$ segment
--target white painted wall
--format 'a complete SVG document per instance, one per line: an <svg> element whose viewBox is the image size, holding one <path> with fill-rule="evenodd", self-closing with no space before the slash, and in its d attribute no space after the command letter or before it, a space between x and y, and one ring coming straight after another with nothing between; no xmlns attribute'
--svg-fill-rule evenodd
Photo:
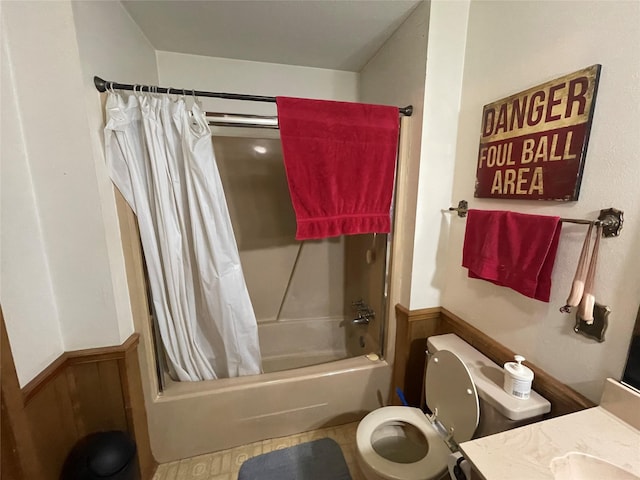
<svg viewBox="0 0 640 480"><path fill-rule="evenodd" d="M158 73L160 83L164 86L168 85L177 88L190 88L203 90L257 95L276 96L306 97L331 100L356 101L358 97L357 88L358 74L353 72L288 65L192 55L161 51L157 51ZM206 110L213 111L268 115L276 113L275 104L232 100L208 99L202 99Z"/></svg>
<svg viewBox="0 0 640 480"><path fill-rule="evenodd" d="M4 24L15 85L14 95L22 125L24 148L29 167L42 233L42 241L47 258L64 347L70 349L119 343L119 332L113 325L115 315L109 271L105 259L104 229L100 217L100 202L97 191L84 103L78 96L82 91L81 74L70 3L66 2L16 2L3 5ZM26 302L16 302L12 311L7 312L7 327L15 351L28 350L35 359L28 365L16 364L22 382L37 373L36 365L41 365L40 352L33 350L32 337L39 335L38 330L20 332L23 336L16 336L15 324L22 322L23 313L39 294L33 291L34 297ZM57 321L45 315L38 321L43 324ZM15 277L12 271L4 271L8 281ZM28 281L19 288L28 291L32 288ZM4 221L9 221L17 211L11 211ZM9 257L19 253L7 251Z"/></svg>
<svg viewBox="0 0 640 480"><path fill-rule="evenodd" d="M638 56L640 41L640 2L600 2L473 1L470 9L452 202L467 198L472 208L509 210L579 218L595 218L601 208L615 207L625 211L625 225L620 238L602 239L596 285L596 299L612 308L605 343L598 343L572 333L573 318L558 311L567 298L585 230L584 226L564 225L553 275L551 302L546 304L483 281L468 279L466 270L460 267L465 221L453 217L449 243L447 287L443 299L443 305L508 347L520 353L559 379L595 401L599 399L605 377L620 378L640 298L640 196L638 192L640 137L640 63ZM579 202L567 203L473 199L482 105L596 63L603 65Z"/></svg>
<svg viewBox="0 0 640 480"><path fill-rule="evenodd" d="M413 105L414 111L408 122L402 123L409 128L409 149L399 172L397 199L398 204L397 213L402 216L402 231L396 231L394 241L402 244L401 255L393 260L400 263L400 278L395 279L397 298L391 298L392 303L400 302L408 307L410 303L411 273L413 254L415 218L418 184L418 171L421 166L421 147L424 111L426 62L427 58L427 33L429 29L429 2L421 2L405 21L360 72L360 98L361 102L402 106Z"/></svg>
<svg viewBox="0 0 640 480"><path fill-rule="evenodd" d="M131 334L133 329L112 192L104 169L100 139L102 113L99 96L90 83L94 70L133 80L143 70L146 74L143 79L156 80L155 55L146 42L118 2L79 2L59 1L55 2L9 2L2 5L3 38L2 133L2 303L20 384L25 385L63 351L119 344Z"/></svg>
<svg viewBox="0 0 640 480"><path fill-rule="evenodd" d="M4 15L0 20L2 24L1 81L1 96L0 189L0 214L2 221L0 232L0 296L9 337L12 341L12 350L20 384L24 385L63 352L63 343L44 240L24 141L22 121L15 94L15 81L13 76Z"/></svg>
<svg viewBox="0 0 640 480"><path fill-rule="evenodd" d="M134 331L119 227L115 204L114 188L107 170L104 155L104 111L103 106L106 95L100 94L94 86L93 78L96 74L103 79L126 83L158 84L155 51L120 2L71 1L81 69L89 132L93 151L93 166L95 170L95 179L102 208L100 212L104 225L105 243L116 314L121 343Z"/></svg>
<svg viewBox="0 0 640 480"><path fill-rule="evenodd" d="M259 249L241 250L240 255L247 284L258 322L282 321L309 318L341 316L344 308L344 270L341 260L344 256L344 243L340 238L322 241L307 241L302 248L295 272L288 291L287 286L299 247L298 243ZM190 55L158 51L157 56L160 85L201 90L271 96L286 96L348 101L357 101L358 73L306 67ZM276 115L275 104L202 98L205 111ZM268 138L272 132L257 131L256 135L263 135ZM237 219L237 221L252 221L252 219Z"/></svg>
<svg viewBox="0 0 640 480"><path fill-rule="evenodd" d="M441 213L450 205L456 154L456 145L460 112L460 100L470 0L455 1L431 0L430 5L423 121L418 192L415 223L415 237L412 273L410 309L436 307L442 304L441 296L446 284L446 260L449 253L449 224L452 219L451 215Z"/></svg>

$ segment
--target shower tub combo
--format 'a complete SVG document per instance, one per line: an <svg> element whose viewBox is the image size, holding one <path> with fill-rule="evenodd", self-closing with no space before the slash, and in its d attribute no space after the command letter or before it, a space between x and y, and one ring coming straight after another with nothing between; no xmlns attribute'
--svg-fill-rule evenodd
<svg viewBox="0 0 640 480"><path fill-rule="evenodd" d="M389 235L357 235L319 241L295 242L295 220L289 198L277 132L225 128L214 132L213 142L249 292L257 319L264 374L197 382L178 382L171 379L163 366L162 353L151 322L137 321L136 329L141 332L140 359L152 450L157 461L167 462L262 440L359 420L370 411L386 403L391 380L391 364L384 358L392 344L388 332L391 242ZM137 234L131 212L120 204L121 214L129 216L128 228L123 221L123 237L134 243ZM141 255L131 248L134 261L142 271ZM137 275L138 285L132 291L144 292L142 275Z"/></svg>

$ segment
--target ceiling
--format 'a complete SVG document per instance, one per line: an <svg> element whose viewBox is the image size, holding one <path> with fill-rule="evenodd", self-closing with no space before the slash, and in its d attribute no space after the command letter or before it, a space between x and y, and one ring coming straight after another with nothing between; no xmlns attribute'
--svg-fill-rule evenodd
<svg viewBox="0 0 640 480"><path fill-rule="evenodd" d="M408 16L420 0L264 0L146 1L137 0L121 2L156 50L275 63L305 66L358 72Z"/></svg>

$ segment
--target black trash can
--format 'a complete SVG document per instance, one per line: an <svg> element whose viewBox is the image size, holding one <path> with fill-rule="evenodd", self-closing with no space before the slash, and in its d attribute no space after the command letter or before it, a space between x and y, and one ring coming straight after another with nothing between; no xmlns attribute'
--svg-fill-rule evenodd
<svg viewBox="0 0 640 480"><path fill-rule="evenodd" d="M72 449L65 462L60 480L139 480L139 474L135 443L131 439L127 433L120 431L109 431L91 434L80 440Z"/></svg>

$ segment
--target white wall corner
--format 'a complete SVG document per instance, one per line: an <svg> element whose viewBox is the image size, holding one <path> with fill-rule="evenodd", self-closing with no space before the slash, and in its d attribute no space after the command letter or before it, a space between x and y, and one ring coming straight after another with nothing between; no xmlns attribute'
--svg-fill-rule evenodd
<svg viewBox="0 0 640 480"><path fill-rule="evenodd" d="M14 2L3 6L3 13L15 77L15 101L23 119L24 145L42 232L41 236L50 269L52 287L58 311L64 349L69 350L119 344L131 319L119 301L112 277L112 268L101 195L104 188L96 175L96 161L89 128L87 107L82 96L83 78L71 4L67 1L54 2ZM21 304L18 309L26 311L29 305ZM23 340L27 341L30 332L25 331Z"/></svg>
<svg viewBox="0 0 640 480"><path fill-rule="evenodd" d="M104 152L104 96L95 89L93 77L97 75L107 80L137 84L157 85L158 79L156 52L147 38L120 2L97 2L73 1L72 6L84 91L90 138L92 146L96 179L100 200L100 209L104 225L106 248L110 270L110 277L118 326L119 339L122 343L133 333L134 329L119 222L116 207L115 190L106 167Z"/></svg>
<svg viewBox="0 0 640 480"><path fill-rule="evenodd" d="M429 26L429 2L420 2L409 16L370 60L360 72L359 91L362 102L402 106L413 105L413 114L407 121L403 121L403 128L406 128L408 152L405 159L405 164L401 166L398 178L398 188L399 196L396 203L396 212L401 214L398 219L394 242L402 246L402 256L393 260L400 262L398 269L402 276L394 281L398 286L395 298L391 299L392 303L409 304L414 238L414 217L416 209L422 128L427 45L427 34Z"/></svg>
<svg viewBox="0 0 640 480"><path fill-rule="evenodd" d="M107 80L144 84L158 84L156 53L146 37L119 2L87 2L73 1L72 6L75 31L82 74L87 117L95 169L95 175L100 201L100 212L103 220L108 261L120 342L124 342L134 331L133 318L130 301L119 221L116 208L115 190L109 176L104 153L104 95L99 93L94 86L93 77L97 75Z"/></svg>
<svg viewBox="0 0 640 480"><path fill-rule="evenodd" d="M455 1L433 0L430 5L421 147L421 152L412 273L410 309L436 307L442 304L441 296L446 286L446 260L448 253L450 216L441 212L448 207L452 201L453 178L455 165L459 116L470 0Z"/></svg>

